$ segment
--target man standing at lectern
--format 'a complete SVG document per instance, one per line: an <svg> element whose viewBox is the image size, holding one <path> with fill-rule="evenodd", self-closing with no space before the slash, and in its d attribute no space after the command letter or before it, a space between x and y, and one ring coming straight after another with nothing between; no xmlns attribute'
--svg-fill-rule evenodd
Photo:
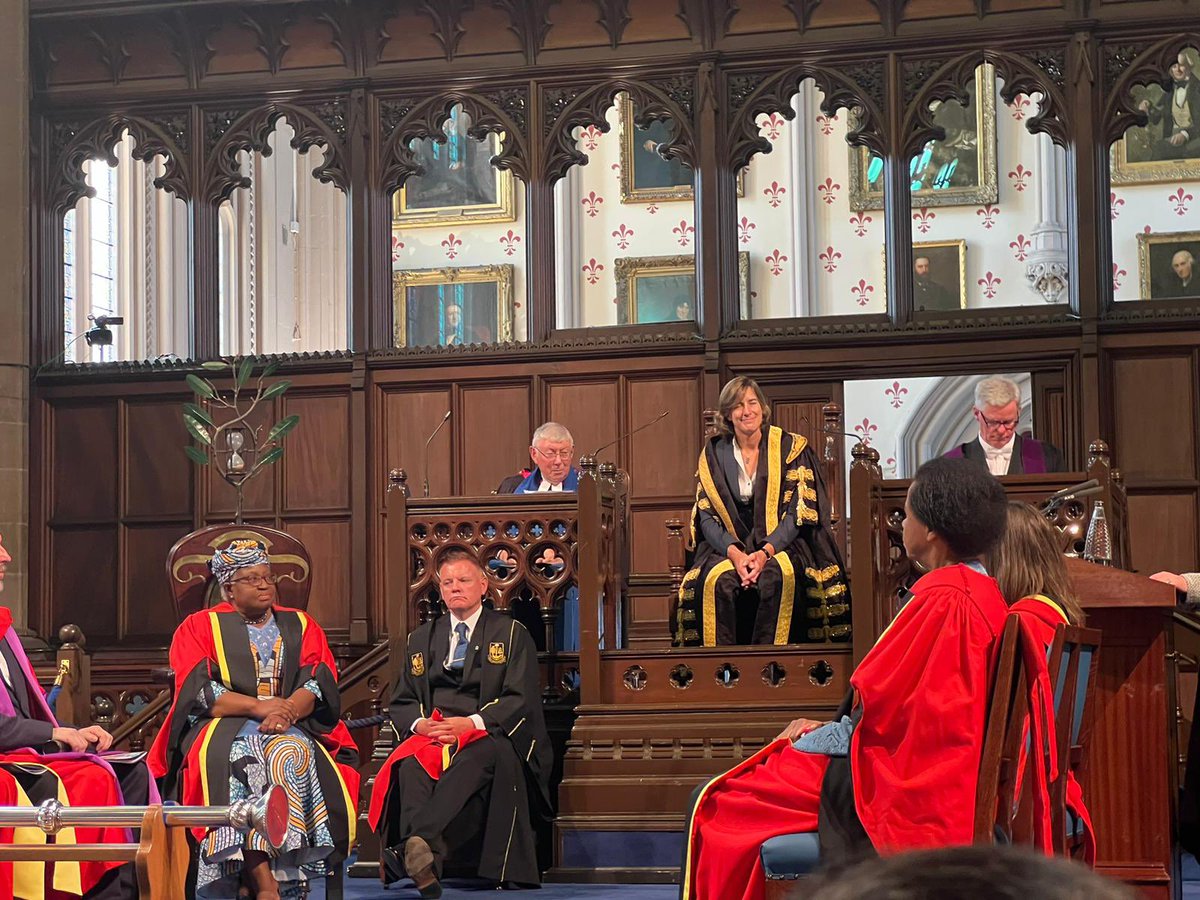
<svg viewBox="0 0 1200 900"><path fill-rule="evenodd" d="M1017 434L1020 412L1020 388L1013 380L995 375L976 384L973 414L979 426L979 439L960 445L944 455L953 458L966 458L984 465L993 476L1052 473L1064 471L1062 452L1051 444Z"/></svg>

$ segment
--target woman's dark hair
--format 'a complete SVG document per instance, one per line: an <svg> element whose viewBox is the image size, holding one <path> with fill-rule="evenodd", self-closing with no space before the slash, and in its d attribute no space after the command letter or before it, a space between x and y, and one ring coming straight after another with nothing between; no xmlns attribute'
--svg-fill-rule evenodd
<svg viewBox="0 0 1200 900"><path fill-rule="evenodd" d="M1007 500L1003 487L982 465L966 459L942 457L928 461L917 470L909 496L909 505L912 512L927 528L942 537L953 554L960 560L975 559L987 553L1004 532L1007 514Z"/></svg>

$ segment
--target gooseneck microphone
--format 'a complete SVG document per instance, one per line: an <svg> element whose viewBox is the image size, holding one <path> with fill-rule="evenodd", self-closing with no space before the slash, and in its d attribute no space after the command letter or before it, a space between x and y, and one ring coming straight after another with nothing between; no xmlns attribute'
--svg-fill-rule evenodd
<svg viewBox="0 0 1200 900"><path fill-rule="evenodd" d="M1038 506L1045 513L1050 513L1065 503L1073 500L1098 494L1103 492L1103 488L1095 478L1061 490L1044 499Z"/></svg>
<svg viewBox="0 0 1200 900"><path fill-rule="evenodd" d="M654 424L669 415L669 410L661 412L658 416L627 432L618 436L617 438L603 445L592 452L591 456L595 457L602 451L618 443L628 437Z"/></svg>
<svg viewBox="0 0 1200 900"><path fill-rule="evenodd" d="M425 443L424 448L423 497L429 497L429 449L431 442L447 421L450 419L452 410L448 409L431 434Z"/></svg>

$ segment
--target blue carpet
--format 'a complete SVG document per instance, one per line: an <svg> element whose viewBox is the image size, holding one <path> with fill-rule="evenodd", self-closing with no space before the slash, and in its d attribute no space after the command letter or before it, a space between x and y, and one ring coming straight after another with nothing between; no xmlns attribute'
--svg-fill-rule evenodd
<svg viewBox="0 0 1200 900"><path fill-rule="evenodd" d="M532 900L571 900L576 897L591 900L674 900L678 895L678 885L562 884L545 884L541 889L521 892L504 892L498 895L491 885L454 880L443 883L445 900L479 899L483 896L528 897ZM345 883L345 900L407 900L420 897L410 882L402 882L385 889L375 880L346 878ZM315 885L310 897L314 900L325 897L324 885Z"/></svg>

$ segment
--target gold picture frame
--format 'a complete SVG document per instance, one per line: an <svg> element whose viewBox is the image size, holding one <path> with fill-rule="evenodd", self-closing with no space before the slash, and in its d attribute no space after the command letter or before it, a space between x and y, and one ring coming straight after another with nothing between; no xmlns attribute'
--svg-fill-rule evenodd
<svg viewBox="0 0 1200 900"><path fill-rule="evenodd" d="M488 133L482 141L468 136L469 121L456 106L444 126L447 140L439 143L427 138L418 142L414 152L426 174L419 176L409 176L393 196L392 229L516 222L516 191L512 173L495 167L490 161L502 151L503 134Z"/></svg>
<svg viewBox="0 0 1200 900"><path fill-rule="evenodd" d="M691 169L678 160L664 160L651 146L666 142L670 137L670 127L663 121L652 122L644 130L635 124L633 102L629 95L622 93L619 102L620 157L619 161L620 199L622 204L671 201L692 201L694 197L694 173L684 178L682 172L692 173ZM745 197L745 168L737 175L737 197ZM639 177L638 160L644 160L640 171L649 174L645 180ZM636 152L639 146L644 152Z"/></svg>
<svg viewBox="0 0 1200 900"><path fill-rule="evenodd" d="M695 303L698 294L695 282L695 256L682 254L669 256L643 257L619 257L613 262L619 325L686 321L695 322ZM739 306L743 320L749 317L750 293L750 253L741 250L738 255L739 291ZM667 285L667 291L652 297L647 290L648 282L654 280L677 279ZM685 301L689 307L689 315L681 318L677 313ZM690 278L690 287L685 287L685 281Z"/></svg>
<svg viewBox="0 0 1200 900"><path fill-rule="evenodd" d="M917 242L912 243L914 268L914 311L953 311L967 308L966 239ZM930 274L928 281L933 287L922 291L916 284L916 261L921 258L928 258L930 263ZM886 307L887 298L886 257L886 247L880 252L884 257L884 273L882 295ZM951 295L947 283L957 285L957 303L942 295Z"/></svg>
<svg viewBox="0 0 1200 900"><path fill-rule="evenodd" d="M1135 105L1145 105L1149 120L1147 125L1129 128L1110 148L1110 179L1112 184L1132 184L1181 183L1200 181L1200 145L1193 127L1190 139L1181 145L1183 150L1170 145L1166 132L1170 127L1169 110L1171 97L1160 84L1134 85L1131 90ZM1185 104L1194 120L1200 113L1198 99L1193 75L1188 81L1191 86L1185 93ZM1200 71L1200 53L1194 48L1185 48L1179 55L1185 57L1193 73Z"/></svg>
<svg viewBox="0 0 1200 900"><path fill-rule="evenodd" d="M502 343L511 341L515 316L514 267L511 263L480 266L415 270L396 270L393 274L393 321L394 347L447 346L480 343ZM495 285L494 294L472 288L481 285ZM455 318L450 312L452 305L460 309Z"/></svg>
<svg viewBox="0 0 1200 900"><path fill-rule="evenodd" d="M1141 299L1176 299L1200 296L1200 231L1164 233L1137 233L1138 259L1139 295ZM1181 251L1188 251L1192 256L1192 276L1186 288L1173 268L1173 257Z"/></svg>
<svg viewBox="0 0 1200 900"><path fill-rule="evenodd" d="M939 119L940 108L934 115L935 121L948 131L945 140L928 142L918 159L928 157L928 161L921 171L933 173L934 180L947 176L945 170L950 166L950 179L958 170L960 162L969 162L975 168L975 177L969 183L944 187L923 187L913 192L911 204L914 209L936 207L991 204L998 200L997 146L996 133L996 77L994 67L986 63L977 68L974 80L974 141L974 154L953 154L950 160L933 169L933 153L955 143L970 146L972 130L948 120L952 112L962 108L957 105L943 107L948 111ZM883 189L871 187L871 154L867 148L850 146L849 199L851 209L856 211L882 209L884 205ZM915 160L910 165L910 173L919 163Z"/></svg>

